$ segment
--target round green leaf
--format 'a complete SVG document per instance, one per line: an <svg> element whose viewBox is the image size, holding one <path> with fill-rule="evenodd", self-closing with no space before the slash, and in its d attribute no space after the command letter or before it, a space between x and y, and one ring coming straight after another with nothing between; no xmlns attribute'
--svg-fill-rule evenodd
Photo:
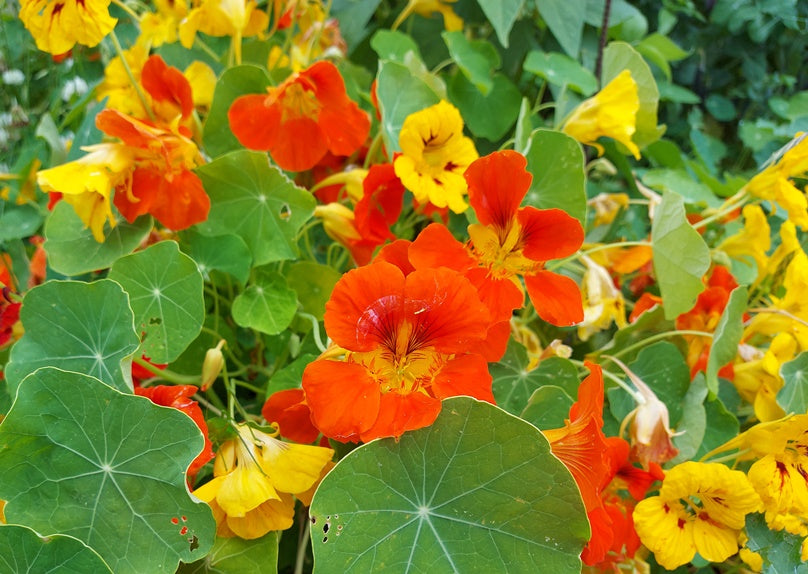
<svg viewBox="0 0 808 574"><path fill-rule="evenodd" d="M236 537L230 538L217 537L212 549L206 557L190 564L182 564L176 574L243 574L248 573L277 574L279 532L272 531L260 538L252 540L247 540Z"/></svg>
<svg viewBox="0 0 808 574"><path fill-rule="evenodd" d="M331 267L308 261L302 261L292 265L286 274L287 285L295 290L304 311L313 315L319 320L323 320L325 309L325 304L329 299L336 283L342 275Z"/></svg>
<svg viewBox="0 0 808 574"><path fill-rule="evenodd" d="M299 229L313 214L315 201L311 194L297 187L278 168L271 165L266 154L244 150L230 153L198 168L197 172L211 200L211 208L207 222L199 224L200 230L207 235L236 234L244 240L251 252L254 265L295 258L297 254L296 236Z"/></svg>
<svg viewBox="0 0 808 574"><path fill-rule="evenodd" d="M593 74L576 60L565 55L555 52L547 53L534 50L528 53L524 63L525 70L538 75L547 81L555 85L568 87L585 96L590 96L598 90L598 82Z"/></svg>
<svg viewBox="0 0 808 574"><path fill-rule="evenodd" d="M202 434L191 418L175 409L157 406L147 399L120 392L87 375L46 367L28 376L20 386L15 404L0 426L0 467L5 471L0 486L0 499L6 500L5 512L7 521L27 525L40 532L67 534L81 540L96 552L118 574L173 573L180 560L189 562L205 556L213 542L216 526L208 505L195 503L188 494L185 478L187 468L203 446Z"/></svg>
<svg viewBox="0 0 808 574"><path fill-rule="evenodd" d="M444 32L442 36L452 57L465 76L474 84L483 95L487 95L493 87L492 71L500 66L500 57L493 45L485 41L469 41L461 30L453 32Z"/></svg>
<svg viewBox="0 0 808 574"><path fill-rule="evenodd" d="M503 74L495 74L492 78L492 88L485 95L461 73L456 73L451 78L448 86L450 99L459 109L470 131L476 136L496 141L503 137L513 125L518 117L521 100L521 94L515 85Z"/></svg>
<svg viewBox="0 0 808 574"><path fill-rule="evenodd" d="M105 225L105 241L100 243L95 240L90 229L84 226L72 207L64 201L59 201L45 223L44 233L46 240L44 247L48 255L48 264L57 272L70 277L109 267L121 256L131 253L146 238L153 226L152 218L148 216L140 217L132 224L121 218L113 229Z"/></svg>
<svg viewBox="0 0 808 574"><path fill-rule="evenodd" d="M91 375L122 391L131 392L131 358L140 344L134 329L134 319L129 304L129 298L118 283L105 279L92 283L69 281L49 281L30 290L25 296L20 315L25 333L12 349L5 374L12 396L25 376L41 367L50 366Z"/></svg>
<svg viewBox="0 0 808 574"><path fill-rule="evenodd" d="M802 352L795 359L783 364L780 369L780 374L784 381L784 385L777 394L777 402L783 408L786 413L797 413L799 414L808 412L808 352Z"/></svg>
<svg viewBox="0 0 808 574"><path fill-rule="evenodd" d="M419 60L421 56L418 46L412 38L402 32L384 29L376 31L370 41L371 46L378 56L380 60L390 60L404 63L407 53L412 52Z"/></svg>
<svg viewBox="0 0 808 574"><path fill-rule="evenodd" d="M569 411L575 401L564 389L554 385L545 385L534 391L520 417L540 429L556 429L564 427L564 421L569 418Z"/></svg>
<svg viewBox="0 0 808 574"><path fill-rule="evenodd" d="M477 0L484 13L494 29L501 44L506 48L509 46L509 36L512 28L518 17L525 0Z"/></svg>
<svg viewBox="0 0 808 574"><path fill-rule="evenodd" d="M5 201L0 201L0 241L7 241L11 239L19 239L29 237L35 234L42 222L43 218L39 210L35 207L29 204L17 205L11 202Z"/></svg>
<svg viewBox="0 0 808 574"><path fill-rule="evenodd" d="M0 571L10 573L31 572L57 572L67 574L106 573L111 574L109 568L97 553L80 541L70 536L60 535L50 535L42 538L34 531L26 527L18 525L1 525L0 530Z"/></svg>
<svg viewBox="0 0 808 574"><path fill-rule="evenodd" d="M581 572L580 553L590 534L579 491L567 469L551 454L548 442L536 428L490 404L467 397L445 399L441 413L431 427L404 434L400 439L379 439L353 450L325 478L316 492L311 508L313 550L317 574L383 572L482 572L535 573L539 567L542 571L558 573Z"/></svg>
<svg viewBox="0 0 808 574"><path fill-rule="evenodd" d="M135 318L136 331L142 336L141 352L156 363L170 363L179 356L200 332L205 315L203 292L203 279L194 260L180 252L177 243L173 241L162 241L144 250L120 259L112 266L107 278L117 281L128 293Z"/></svg>
<svg viewBox="0 0 808 574"><path fill-rule="evenodd" d="M238 295L233 302L232 309L232 315L237 324L243 327L252 328L264 333L274 335L283 331L291 322L295 315L297 308L297 296L294 290L289 288L284 277L279 274L273 272L258 270L255 279L244 292Z"/></svg>
<svg viewBox="0 0 808 574"><path fill-rule="evenodd" d="M557 208L561 209L584 224L586 216L586 202L584 156L580 144L570 136L553 130L537 129L532 135L526 156L528 161L527 170L533 174L533 180L525 200L525 204L542 209Z"/></svg>
<svg viewBox="0 0 808 574"><path fill-rule="evenodd" d="M203 138L206 152L213 158L233 150L242 149L241 145L230 129L228 117L228 111L234 100L242 95L266 93L266 89L270 84L270 80L265 70L257 66L249 65L242 65L227 69L217 81L210 110L204 127Z"/></svg>
<svg viewBox="0 0 808 574"><path fill-rule="evenodd" d="M183 238L187 245L186 251L195 262L203 276L207 280L212 269L228 273L244 285L247 281L252 261L251 253L245 242L238 236L230 234L226 235L208 236L192 231L183 234Z"/></svg>

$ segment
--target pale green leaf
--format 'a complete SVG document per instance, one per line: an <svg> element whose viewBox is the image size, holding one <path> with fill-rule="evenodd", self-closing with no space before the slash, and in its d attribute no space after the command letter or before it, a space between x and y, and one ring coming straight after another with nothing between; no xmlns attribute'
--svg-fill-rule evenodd
<svg viewBox="0 0 808 574"><path fill-rule="evenodd" d="M518 17L525 0L476 0L494 29L501 44L507 48L509 44L509 36L512 28Z"/></svg>
<svg viewBox="0 0 808 574"><path fill-rule="evenodd" d="M593 74L576 60L565 55L555 52L546 53L534 50L528 53L524 63L524 69L541 77L548 82L558 86L567 86L571 89L585 96L590 96L598 90L598 82Z"/></svg>
<svg viewBox="0 0 808 574"><path fill-rule="evenodd" d="M732 361L738 353L738 347L743 335L743 315L747 307L748 294L745 285L734 289L731 293L726 306L715 329L706 370L706 381L709 391L714 394L718 394L718 373L721 368Z"/></svg>
<svg viewBox="0 0 808 574"><path fill-rule="evenodd" d="M547 26L566 53L573 58L577 58L580 50L586 13L586 0L536 0L536 7Z"/></svg>
<svg viewBox="0 0 808 574"><path fill-rule="evenodd" d="M746 516L746 533L749 539L746 545L750 550L759 554L763 560L763 567L761 571L764 574L808 574L808 565L801 558L802 537L783 531L774 531L767 525L764 515L759 513L753 513Z"/></svg>
<svg viewBox="0 0 808 574"><path fill-rule="evenodd" d="M233 302L232 309L233 318L239 326L255 329L271 335L278 334L288 327L295 315L297 308L297 296L294 290L289 288L284 277L277 273L265 270L257 269L253 280L244 292L238 295Z"/></svg>
<svg viewBox="0 0 808 574"><path fill-rule="evenodd" d="M586 217L586 202L584 156L580 144L568 135L553 130L537 129L532 135L526 156L528 161L527 170L533 174L533 180L525 200L525 204L541 209L558 208L585 224Z"/></svg>
<svg viewBox="0 0 808 574"><path fill-rule="evenodd" d="M781 365L780 370L780 374L784 381L784 386L777 392L777 403L783 408L786 413L792 413L803 414L808 413L808 352L804 352L799 354L796 358Z"/></svg>
<svg viewBox="0 0 808 574"><path fill-rule="evenodd" d="M698 204L710 207L719 207L723 201L715 195L708 186L694 179L685 169L656 168L647 170L641 177L644 184L661 191L669 191L680 195L689 204Z"/></svg>
<svg viewBox="0 0 808 574"><path fill-rule="evenodd" d="M0 528L0 572L11 574L24 573L44 573L57 572L61 574L111 574L109 568L97 553L76 538L58 534L41 537L33 530L24 526L3 524Z"/></svg>
<svg viewBox="0 0 808 574"><path fill-rule="evenodd" d="M469 81L484 95L488 95L494 85L492 71L500 66L500 57L495 48L489 42L468 40L462 31L444 32L442 36L452 57L457 65Z"/></svg>

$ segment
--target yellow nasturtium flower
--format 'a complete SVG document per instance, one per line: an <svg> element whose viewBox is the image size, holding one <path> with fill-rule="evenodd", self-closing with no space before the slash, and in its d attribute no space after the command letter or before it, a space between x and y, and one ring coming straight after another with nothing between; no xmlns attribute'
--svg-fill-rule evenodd
<svg viewBox="0 0 808 574"><path fill-rule="evenodd" d="M104 79L96 89L96 98L100 101L107 98L106 108L119 111L136 118L147 118L148 114L142 103L140 98L127 73L120 56L116 56L107 65L104 71ZM138 43L123 52L123 56L136 82L140 83L140 79L143 68L149 57L149 50L146 45ZM145 98L149 99L148 93L144 93Z"/></svg>
<svg viewBox="0 0 808 574"><path fill-rule="evenodd" d="M479 157L471 139L463 135L463 121L458 109L446 101L442 101L437 104L408 116L404 121L399 137L399 145L403 153L394 160L394 169L404 186L412 192L418 202L422 204L429 202L438 207L447 207L456 213L463 213L469 206L463 198L467 191L467 184L463 175L469 165Z"/></svg>
<svg viewBox="0 0 808 574"><path fill-rule="evenodd" d="M762 278L766 271L768 259L767 254L771 246L770 229L765 213L759 205L750 204L743 207L742 213L744 218L744 227L738 234L727 237L717 248L734 259L741 260L750 259L754 261L756 266L758 279Z"/></svg>
<svg viewBox="0 0 808 574"><path fill-rule="evenodd" d="M640 152L632 137L636 130L636 118L640 105L637 85L629 70L624 70L597 94L581 103L571 114L562 127L562 131L582 143L593 146L598 149L599 154L603 154L604 148L595 141L602 136L609 137L619 142L629 149L636 159L640 159Z"/></svg>
<svg viewBox="0 0 808 574"><path fill-rule="evenodd" d="M463 29L463 21L454 11L451 4L458 0L409 0L407 5L397 18L392 27L394 31L402 22L414 12L426 18L430 17L436 12L442 14L444 21L444 26L447 31L458 31Z"/></svg>
<svg viewBox="0 0 808 574"><path fill-rule="evenodd" d="M34 38L39 49L57 55L69 51L76 43L91 47L98 45L115 26L117 19L110 17L108 9L111 0L22 0L19 17Z"/></svg>
<svg viewBox="0 0 808 574"><path fill-rule="evenodd" d="M254 0L202 0L188 15L180 24L179 33L180 42L186 48L190 49L193 45L197 32L202 32L208 35L217 37L228 36L235 38L251 37L264 31L268 27L269 17L265 12L259 10Z"/></svg>
<svg viewBox="0 0 808 574"><path fill-rule="evenodd" d="M171 44L178 40L179 23L187 16L189 8L187 0L153 0L157 11L144 14L140 22L140 35L138 39L138 43L156 48L164 44Z"/></svg>
<svg viewBox="0 0 808 574"><path fill-rule="evenodd" d="M786 209L790 221L804 230L808 228L808 201L803 190L798 189L792 182L792 178L802 176L808 172L808 134L800 133L780 159L756 175L745 187L748 192L756 197L774 202Z"/></svg>
<svg viewBox="0 0 808 574"><path fill-rule="evenodd" d="M327 448L283 442L265 433L242 424L238 429L238 436L224 443L217 454L214 464L214 479L194 491L194 495L210 505L217 523L217 535L224 537L258 538L270 531L287 529L293 524L295 505L293 495L307 492L321 477L321 472L331 459L335 451Z"/></svg>
<svg viewBox="0 0 808 574"><path fill-rule="evenodd" d="M738 536L745 523L745 515L761 510L761 500L744 473L717 463L700 463L691 461L680 464L668 471L658 496L648 498L638 503L633 514L635 528L643 544L653 552L658 563L669 570L692 561L697 552L706 560L713 562L722 562L738 551Z"/></svg>
<svg viewBox="0 0 808 574"><path fill-rule="evenodd" d="M586 268L584 273L581 292L583 300L584 312L584 321L578 325L578 334L582 341L588 340L593 334L608 329L614 322L620 329L627 325L625 310L625 303L622 293L615 285L608 271L589 257L583 255L582 260Z"/></svg>

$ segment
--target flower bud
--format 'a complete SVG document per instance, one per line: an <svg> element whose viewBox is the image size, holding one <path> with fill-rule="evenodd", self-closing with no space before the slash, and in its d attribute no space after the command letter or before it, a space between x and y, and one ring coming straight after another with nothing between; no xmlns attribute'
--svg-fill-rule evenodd
<svg viewBox="0 0 808 574"><path fill-rule="evenodd" d="M222 338L216 347L208 349L202 366L201 383L201 390L206 391L216 379L224 366L224 358L221 349L226 342Z"/></svg>

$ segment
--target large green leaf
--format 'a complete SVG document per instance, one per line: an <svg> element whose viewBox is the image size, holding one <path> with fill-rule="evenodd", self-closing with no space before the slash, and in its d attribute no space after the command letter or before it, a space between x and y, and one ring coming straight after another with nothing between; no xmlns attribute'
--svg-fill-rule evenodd
<svg viewBox="0 0 808 574"><path fill-rule="evenodd" d="M97 553L76 538L63 535L50 535L42 538L33 530L22 525L0 525L0 571L11 574L26 572L35 573L59 572L65 574L94 574L111 573L109 568Z"/></svg>
<svg viewBox="0 0 808 574"><path fill-rule="evenodd" d="M580 50L586 14L586 0L536 0L536 6L542 18L553 35L567 54L574 58L578 56Z"/></svg>
<svg viewBox="0 0 808 574"><path fill-rule="evenodd" d="M411 66L392 61L380 60L377 81L377 94L382 120L381 119L386 148L389 154L399 151L399 134L404 121L408 115L436 104L445 97L445 89L437 78L424 71L418 75L413 74ZM410 65L417 65L412 61L418 57L411 53Z"/></svg>
<svg viewBox="0 0 808 574"><path fill-rule="evenodd" d="M261 265L269 262L296 258L297 252L296 236L299 229L313 214L315 200L311 194L297 187L278 168L271 165L265 154L243 150L230 153L196 169L211 200L211 208L208 220L200 225L200 229L208 235L236 234L244 240L253 255L253 265Z"/></svg>
<svg viewBox="0 0 808 574"><path fill-rule="evenodd" d="M777 403L783 408L786 413L793 413L802 414L808 412L808 352L804 352L799 354L796 358L781 365L780 374L784 381L784 385L777 394Z"/></svg>
<svg viewBox="0 0 808 574"><path fill-rule="evenodd" d="M691 460L699 450L707 428L707 420L704 402L708 392L703 373L698 373L692 382L682 402L682 416L676 429L678 434L672 440L674 444L679 450L678 454L671 462L675 464Z"/></svg>
<svg viewBox="0 0 808 574"><path fill-rule="evenodd" d="M405 434L399 439L381 439L357 448L345 457L320 484L311 507L313 551L318 574L382 572L484 572L535 573L538 564L545 572L564 573L581 572L580 551L590 535L579 492L569 472L552 454L547 441L535 427L489 404L466 397L445 399L442 411L432 426Z"/></svg>
<svg viewBox="0 0 808 574"><path fill-rule="evenodd" d="M653 266L663 300L665 317L670 320L692 308L698 296L704 289L702 278L710 266L710 252L703 239L686 219L683 198L675 193L666 192L656 213L652 226Z"/></svg>
<svg viewBox="0 0 808 574"><path fill-rule="evenodd" d="M496 141L503 137L513 125L518 116L521 100L521 94L515 85L503 74L495 74L492 79L492 89L485 95L461 73L456 73L450 79L448 86L450 100L457 106L466 122L470 131L476 136Z"/></svg>
<svg viewBox="0 0 808 574"><path fill-rule="evenodd" d="M243 147L231 131L227 114L234 100L242 95L266 93L266 89L270 84L270 80L265 69L248 64L227 69L217 81L210 109L204 126L203 139L206 151L212 158Z"/></svg>
<svg viewBox="0 0 808 574"><path fill-rule="evenodd" d="M553 385L545 385L534 391L520 417L542 430L563 428L565 419L569 419L569 412L575 401L563 388Z"/></svg>
<svg viewBox="0 0 808 574"><path fill-rule="evenodd" d="M500 57L493 45L487 42L478 40L474 41L468 40L462 31L444 32L442 36L453 59L466 77L483 95L487 95L493 87L492 71L500 66Z"/></svg>
<svg viewBox="0 0 808 574"><path fill-rule="evenodd" d="M36 233L43 220L43 216L35 206L27 204L17 205L8 201L2 200L0 203L0 241L7 241L11 239L19 239L29 237Z"/></svg>
<svg viewBox="0 0 808 574"><path fill-rule="evenodd" d="M528 53L524 63L524 69L543 78L548 82L560 86L567 86L573 90L585 96L590 96L598 90L598 82L594 75L580 64L577 60L556 52L547 53L534 50Z"/></svg>
<svg viewBox="0 0 808 574"><path fill-rule="evenodd" d="M421 59L421 54L418 46L411 36L398 31L383 29L379 29L373 36L370 41L371 46L378 56L380 60L387 60L405 63L408 53L412 53L416 58Z"/></svg>
<svg viewBox="0 0 808 574"><path fill-rule="evenodd" d="M477 0L484 13L494 29L501 44L507 48L509 44L509 36L512 28L518 17L525 0Z"/></svg>
<svg viewBox="0 0 808 574"><path fill-rule="evenodd" d="M603 55L602 81L603 85L607 84L624 70L628 68L637 84L640 106L637 115L636 130L631 139L641 148L659 139L665 130L665 126L657 126L657 113L659 98L659 91L651 69L639 53L626 42L612 42L605 49Z"/></svg>
<svg viewBox="0 0 808 574"><path fill-rule="evenodd" d="M553 130L537 129L532 135L526 155L528 161L527 170L533 174L533 181L524 203L541 209L560 208L584 224L586 216L586 202L584 156L580 144L568 135Z"/></svg>
<svg viewBox="0 0 808 574"><path fill-rule="evenodd" d="M743 333L743 315L746 309L748 296L746 286L741 286L732 291L726 306L716 327L709 355L706 372L706 380L709 391L714 394L718 394L718 373L721 368L734 359L738 352L738 346L741 341Z"/></svg>
<svg viewBox="0 0 808 574"><path fill-rule="evenodd" d="M801 558L801 547L803 543L803 538L785 531L774 531L768 527L764 515L760 513L746 515L746 533L749 539L746 545L750 550L759 554L763 560L762 574L808 574L808 565Z"/></svg>
<svg viewBox="0 0 808 574"><path fill-rule="evenodd" d="M217 537L212 549L206 557L190 564L182 564L176 574L243 574L248 573L273 574L277 573L278 542L280 537L280 532L273 531L258 539L247 540L236 537L230 538Z"/></svg>
<svg viewBox="0 0 808 574"><path fill-rule="evenodd" d="M176 359L199 334L205 317L203 290L203 279L194 260L179 251L177 243L173 241L162 241L144 250L120 259L112 266L107 278L118 282L129 294L131 307L134 312L136 329L142 337L141 352L156 363L169 363Z"/></svg>
<svg viewBox="0 0 808 574"><path fill-rule="evenodd" d="M702 442L693 458L695 461L726 442L737 436L739 431L739 422L737 417L727 409L723 402L718 397L710 401L708 396L708 400L704 403L705 415L707 421L708 421Z"/></svg>
<svg viewBox="0 0 808 574"><path fill-rule="evenodd" d="M145 398L119 392L90 376L48 367L31 374L23 381L12 409L0 425L0 467L5 471L0 486L0 499L6 499L5 514L8 521L32 527L39 532L66 534L77 538L97 552L116 574L173 573L179 561L192 561L205 555L213 542L216 526L208 505L195 503L188 494L184 473L204 445L198 426L186 415L174 409L158 406Z"/></svg>
<svg viewBox="0 0 808 574"><path fill-rule="evenodd" d="M76 214L72 206L61 200L55 206L45 224L44 233L46 240L44 247L48 255L48 264L57 272L70 277L109 267L120 257L131 253L149 233L153 226L152 218L148 216L140 217L132 224L121 218L113 229L105 225L105 241L100 243L95 240L90 229L86 227Z"/></svg>
<svg viewBox="0 0 808 574"><path fill-rule="evenodd" d="M290 266L285 274L287 284L297 293L297 297L304 311L313 315L319 320L324 319L325 305L329 299L335 285L342 275L331 267L310 261L300 261Z"/></svg>
<svg viewBox="0 0 808 574"><path fill-rule="evenodd" d="M212 270L222 271L230 274L242 284L246 284L252 263L252 254L243 239L236 235L231 234L212 236L208 236L192 231L183 233L183 238L187 244L187 252L192 257L203 276L207 280Z"/></svg>
<svg viewBox="0 0 808 574"><path fill-rule="evenodd" d="M333 0L331 7L330 14L339 21L339 29L343 37L346 41L350 50L353 50L362 40L368 32L369 27L368 25L381 0Z"/></svg>
<svg viewBox="0 0 808 574"><path fill-rule="evenodd" d="M8 381L12 396L25 376L41 367L49 366L91 375L122 391L131 391L131 357L138 348L139 340L134 329L134 320L127 295L118 283L106 279L91 283L68 281L50 281L31 289L25 296L20 314L25 334L12 349L5 374Z"/></svg>
<svg viewBox="0 0 808 574"><path fill-rule="evenodd" d="M289 288L284 277L277 273L260 269L256 273L254 279L244 292L238 295L233 302L232 309L233 318L237 324L243 327L253 328L261 332L273 335L282 332L291 322L297 310L297 296L294 290Z"/></svg>

